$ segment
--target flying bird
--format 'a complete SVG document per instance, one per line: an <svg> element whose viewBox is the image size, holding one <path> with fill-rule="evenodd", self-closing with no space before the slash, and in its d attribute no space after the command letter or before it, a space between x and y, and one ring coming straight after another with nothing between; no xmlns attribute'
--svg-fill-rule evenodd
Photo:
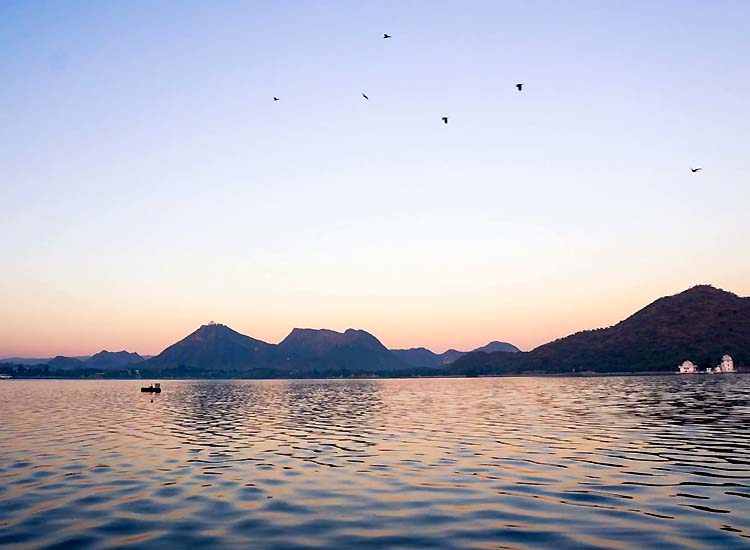
<svg viewBox="0 0 750 550"><path fill-rule="evenodd" d="M703 169L700 167L697 168L691 168L691 172L694 173L698 172L699 171Z"/></svg>
<svg viewBox="0 0 750 550"><path fill-rule="evenodd" d="M443 116L441 120L446 124L448 124L448 118L447 116Z"/></svg>
<svg viewBox="0 0 750 550"><path fill-rule="evenodd" d="M391 35L387 34L385 34L384 32L383 39L387 39L391 38Z"/></svg>
<svg viewBox="0 0 750 550"><path fill-rule="evenodd" d="M273 97L273 101L279 101L279 98L275 96Z"/></svg>
<svg viewBox="0 0 750 550"><path fill-rule="evenodd" d="M517 82L516 87L520 93L521 90L522 92L522 88L524 84L525 83L518 83Z"/></svg>
<svg viewBox="0 0 750 550"><path fill-rule="evenodd" d="M365 98L363 99L369 100L369 97L364 93L362 93L362 96Z"/></svg>

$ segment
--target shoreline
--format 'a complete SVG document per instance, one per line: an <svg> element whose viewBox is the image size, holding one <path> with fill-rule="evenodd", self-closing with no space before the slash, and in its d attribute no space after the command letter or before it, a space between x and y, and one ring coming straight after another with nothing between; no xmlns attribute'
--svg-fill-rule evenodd
<svg viewBox="0 0 750 550"><path fill-rule="evenodd" d="M139 382L144 383L151 380L175 381L290 381L375 380L404 380L427 379L470 379L493 378L592 378L615 377L648 377L675 376L687 378L744 375L750 374L749 370L743 370L730 373L695 373L685 374L669 371L654 371L638 373L628 372L598 373L594 372L580 373L532 373L498 374L471 376L459 375L413 376L404 377L384 376L365 376L310 378L299 377L295 378L161 378L157 377L136 379L132 378L116 378L98 377L82 378L60 377L15 377L2 379L0 382L25 381L116 381Z"/></svg>

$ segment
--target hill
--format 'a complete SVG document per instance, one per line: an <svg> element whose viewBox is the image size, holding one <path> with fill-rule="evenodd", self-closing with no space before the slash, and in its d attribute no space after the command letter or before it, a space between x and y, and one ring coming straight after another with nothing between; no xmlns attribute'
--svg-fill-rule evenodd
<svg viewBox="0 0 750 550"><path fill-rule="evenodd" d="M368 332L362 330L348 329L342 333L326 329L307 329L295 328L283 341L279 343L276 350L277 366L287 369L344 369L356 371L381 371L407 368L409 366L401 361L376 338Z"/></svg>
<svg viewBox="0 0 750 550"><path fill-rule="evenodd" d="M372 335L364 331L349 329L342 333L325 329L295 329L277 346L246 336L220 324L204 325L184 339L167 348L160 354L139 364L139 369L146 375L166 375L198 377L227 376L276 377L344 374L344 371L362 373L409 368L400 361Z"/></svg>
<svg viewBox="0 0 750 550"><path fill-rule="evenodd" d="M6 358L0 359L0 363L8 364L27 365L45 365L54 359L52 357L40 358L18 357L8 357ZM71 359L76 359L82 361L88 360L90 356L75 356ZM62 355L57 357L63 357Z"/></svg>
<svg viewBox="0 0 750 550"><path fill-rule="evenodd" d="M138 353L125 351L113 352L103 350L84 361L84 366L89 368L106 369L121 368L141 362L145 360Z"/></svg>
<svg viewBox="0 0 750 550"><path fill-rule="evenodd" d="M237 373L254 367L265 366L272 354L274 346L265 342L248 337L220 324L210 324L202 326L182 340L170 346L156 356L141 363L144 369L175 369L179 367L191 367L223 374Z"/></svg>
<svg viewBox="0 0 750 550"><path fill-rule="evenodd" d="M714 366L725 352L731 355L738 366L750 366L750 300L707 285L700 285L673 296L660 298L612 327L580 332L543 345L527 353L514 354L494 353L472 353L455 362L449 371L454 374L473 374L529 372L568 373L574 371L617 372L673 371L680 362L689 359L701 366Z"/></svg>
<svg viewBox="0 0 750 550"><path fill-rule="evenodd" d="M509 343L496 341L493 341L488 344L472 351L477 352L482 352L489 353L496 352L515 353L520 352L519 348Z"/></svg>
<svg viewBox="0 0 750 550"><path fill-rule="evenodd" d="M49 361L45 364L51 369L60 370L66 370L79 369L84 367L84 362L78 359L71 357L61 356L57 356Z"/></svg>
<svg viewBox="0 0 750 550"><path fill-rule="evenodd" d="M428 349L423 347L418 348L400 349L390 349L391 353L404 363L411 366L436 368L443 364L441 358L442 354L437 354Z"/></svg>
<svg viewBox="0 0 750 550"><path fill-rule="evenodd" d="M450 349L441 354L437 354L426 348L420 347L421 348L399 349L390 350L399 360L411 366L417 367L440 368L451 364L461 357L472 352L466 352ZM507 343L494 341L473 351L495 352L497 351L506 352L519 352L519 348Z"/></svg>

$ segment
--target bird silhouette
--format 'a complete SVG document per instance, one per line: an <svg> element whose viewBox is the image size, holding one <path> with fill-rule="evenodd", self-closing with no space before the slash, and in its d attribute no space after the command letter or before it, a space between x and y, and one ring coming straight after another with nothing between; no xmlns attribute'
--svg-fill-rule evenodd
<svg viewBox="0 0 750 550"><path fill-rule="evenodd" d="M698 172L699 171L703 169L700 167L697 168L691 168L691 172L694 173Z"/></svg>
<svg viewBox="0 0 750 550"><path fill-rule="evenodd" d="M279 98L275 96L273 97L273 101L279 101Z"/></svg>
<svg viewBox="0 0 750 550"><path fill-rule="evenodd" d="M383 39L387 39L391 38L391 35L385 34L384 32Z"/></svg>
<svg viewBox="0 0 750 550"><path fill-rule="evenodd" d="M522 91L522 88L524 84L522 83L518 83L517 82L516 87L518 90L518 91Z"/></svg>
<svg viewBox="0 0 750 550"><path fill-rule="evenodd" d="M363 99L369 100L369 97L364 93L362 93L362 96L365 98Z"/></svg>
<svg viewBox="0 0 750 550"><path fill-rule="evenodd" d="M446 124L448 124L448 118L447 116L443 116L441 120Z"/></svg>

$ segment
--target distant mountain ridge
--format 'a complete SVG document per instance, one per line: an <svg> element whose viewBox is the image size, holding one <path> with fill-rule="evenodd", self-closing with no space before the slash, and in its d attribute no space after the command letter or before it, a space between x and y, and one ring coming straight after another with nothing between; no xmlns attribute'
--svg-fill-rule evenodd
<svg viewBox="0 0 750 550"><path fill-rule="evenodd" d="M410 366L398 360L377 338L363 330L349 329L342 333L326 329L306 329L296 328L277 345L271 344L243 335L221 324L210 324L202 326L182 340L165 349L162 353L145 361L142 365L144 369L197 369L203 373L213 372L218 374L239 376L259 372L276 373L285 372L290 374L320 370L332 370L382 371L406 368Z"/></svg>
<svg viewBox="0 0 750 550"><path fill-rule="evenodd" d="M277 346L242 334L222 324L210 323L202 326L181 340L169 346L156 356L144 357L135 352L103 350L94 355L77 358L61 356L49 359L18 361L6 361L18 365L45 365L54 371L92 370L111 371L138 366L139 371L153 374L167 370L176 375L203 376L287 375L292 376L317 372L341 371L366 373L446 366L467 353L451 349L439 355L425 348L406 350L389 350L373 335L363 330L351 329L339 332L328 329L295 328ZM493 342L479 349L518 351L517 347L501 342Z"/></svg>
<svg viewBox="0 0 750 550"><path fill-rule="evenodd" d="M84 367L84 362L78 359L70 357L62 356L57 356L50 360L45 364L52 369L64 370L68 370L79 369Z"/></svg>
<svg viewBox="0 0 750 550"><path fill-rule="evenodd" d="M124 351L112 352L106 350L102 350L84 361L86 367L106 369L119 368L139 363L145 359L137 353Z"/></svg>
<svg viewBox="0 0 750 550"><path fill-rule="evenodd" d="M491 374L532 372L565 373L586 371L615 372L675 371L679 363L688 359L702 366L714 366L725 353L731 355L738 366L750 366L750 300L708 285L699 285L675 295L658 299L617 324L607 328L583 331L540 346L527 353L514 354L492 353L471 353L456 361L448 371L453 374Z"/></svg>
<svg viewBox="0 0 750 550"><path fill-rule="evenodd" d="M295 329L276 346L239 333L223 325L211 324L203 326L154 357L141 361L136 353L103 351L85 361L75 358L58 356L41 365L0 363L0 373L27 376L55 376L57 372L67 376L134 376L132 366L137 365L144 377L226 377L283 378L373 375L386 373L390 376L511 374L520 373L638 372L673 371L685 360L690 360L702 367L714 366L725 353L731 355L737 368L750 369L750 300L707 285L699 285L676 295L660 298L612 327L579 332L540 346L529 352L522 352L510 344L495 341L467 354L452 349L438 355L425 348L389 350L374 336L362 330L349 329L342 333L325 329Z"/></svg>
<svg viewBox="0 0 750 550"><path fill-rule="evenodd" d="M0 359L0 363L8 363L22 365L44 365L56 358L49 357L43 358L19 357L8 357ZM74 356L69 358L78 360L83 362L87 360L92 356ZM65 356L56 356L60 358Z"/></svg>
<svg viewBox="0 0 750 550"><path fill-rule="evenodd" d="M435 368L452 361L443 362L444 356L449 352L447 351L443 354L437 354L428 349L423 347L418 348L402 349L391 349L390 351L399 359L406 364L417 367L422 367ZM448 350L454 352L456 350Z"/></svg>
<svg viewBox="0 0 750 550"><path fill-rule="evenodd" d="M510 343L497 341L493 341L488 344L472 351L477 352L483 352L490 353L495 352L516 353L521 351L520 349Z"/></svg>
<svg viewBox="0 0 750 550"><path fill-rule="evenodd" d="M403 362L415 367L437 368L449 365L461 357L471 352L464 352L453 349L450 349L438 355L427 348L421 347L420 348L400 349L395 349L389 350ZM494 341L473 351L516 353L521 351L516 346L504 342Z"/></svg>

